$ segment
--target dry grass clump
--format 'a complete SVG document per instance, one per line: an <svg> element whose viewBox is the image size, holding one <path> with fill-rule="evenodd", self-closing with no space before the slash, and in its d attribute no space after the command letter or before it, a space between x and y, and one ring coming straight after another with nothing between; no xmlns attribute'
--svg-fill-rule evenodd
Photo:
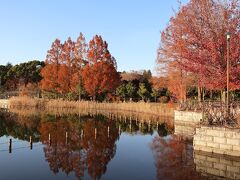
<svg viewBox="0 0 240 180"><path fill-rule="evenodd" d="M18 97L13 97L9 99L9 103L10 107L26 108L27 107L35 107L40 108L44 106L45 102L43 99L37 98L32 98L25 96L20 96Z"/></svg>
<svg viewBox="0 0 240 180"><path fill-rule="evenodd" d="M78 102L76 101L71 101L61 100L53 99L48 101L47 101L45 105L45 106L47 109L50 108L77 108Z"/></svg>
<svg viewBox="0 0 240 180"><path fill-rule="evenodd" d="M83 107L87 106L87 108L94 109L100 109L113 111L112 110L131 111L136 112L147 113L151 114L160 115L173 116L176 106L170 108L168 104L154 103L136 102L130 102L112 103L101 103L93 102L89 102ZM82 105L84 105L83 103Z"/></svg>
<svg viewBox="0 0 240 180"><path fill-rule="evenodd" d="M135 120L141 122L150 123L148 122L154 123L158 122L163 123L167 123L168 127L172 127L173 125L173 117L171 116L163 116L155 115L147 113L136 112L128 111L110 111L112 112L105 110L93 110L95 109L84 110L73 108L75 109L64 108L66 109L59 108L55 108L47 109L43 110L38 108L26 108L22 109L16 108L12 108L11 107L10 112L18 114L18 115L26 117L35 115L39 116L47 114L62 116L73 114L77 114L80 116L89 116L104 115L104 116L109 118L109 119L128 120Z"/></svg>
<svg viewBox="0 0 240 180"><path fill-rule="evenodd" d="M50 100L46 100L37 98L21 97L14 97L9 100L9 103L10 107L21 107L19 108L29 107L40 108L48 110L51 109L71 109L71 110L75 109L83 111L84 109L85 111L92 110L103 110L111 112L114 111L126 111L144 113L156 115L171 116L175 115L174 114L174 110L176 109L176 105L172 105L157 103L134 102L108 103L103 103L91 101L68 101L59 99L59 100L54 99Z"/></svg>

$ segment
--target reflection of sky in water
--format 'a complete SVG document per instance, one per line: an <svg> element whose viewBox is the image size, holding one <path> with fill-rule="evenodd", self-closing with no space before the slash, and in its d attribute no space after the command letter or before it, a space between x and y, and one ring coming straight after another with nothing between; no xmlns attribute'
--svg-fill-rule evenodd
<svg viewBox="0 0 240 180"><path fill-rule="evenodd" d="M65 179L66 175L65 174L60 172L60 173L55 175L50 171L47 160L46 162L43 150L43 145L40 143L34 143L33 146L33 150L30 150L29 143L29 142L24 141L20 141L17 139L12 139L12 152L13 153L9 154L8 149L8 143L2 144L1 145L0 150L6 150L4 151L0 151L0 165L1 179L6 180L10 180L39 179ZM0 143L7 142L11 138L5 136L0 138ZM69 177L72 177L74 180L74 174L70 174Z"/></svg>
<svg viewBox="0 0 240 180"><path fill-rule="evenodd" d="M103 175L103 179L155 179L156 177L155 173L156 173L153 156L150 150L149 146L153 138L153 137L157 135L156 131L152 136L150 135L137 135L129 137L129 135L125 133L122 134L118 142L117 143L117 151L115 157L110 162L108 166L108 170L104 176Z"/></svg>

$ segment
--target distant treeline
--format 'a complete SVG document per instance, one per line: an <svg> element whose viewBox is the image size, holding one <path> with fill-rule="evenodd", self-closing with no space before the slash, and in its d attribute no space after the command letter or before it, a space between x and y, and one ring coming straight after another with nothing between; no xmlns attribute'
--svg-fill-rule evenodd
<svg viewBox="0 0 240 180"><path fill-rule="evenodd" d="M5 65L0 65L0 98L7 98L13 96L22 96L24 95L34 97L42 97L50 99L54 99L59 98L67 100L79 100L80 97L82 100L91 100L92 96L82 87L80 96L78 91L61 93L52 91L43 90L41 87L41 82L43 78L41 74L42 70L45 66L45 62L36 60L26 62L15 65L9 63ZM168 82L167 78L161 77L160 78L153 76L150 70L139 70L141 71L118 72L120 77L120 81L118 85L115 90L110 93L108 92L103 92L98 95L96 100L101 101L134 101L136 102L141 100L155 102L161 102L165 103L170 101L174 102L178 101L176 94L172 92L170 87L168 86ZM187 89L187 99L197 99L198 95L197 87L193 85ZM211 97L215 99L219 98L219 93L214 91L206 91L205 98L211 98ZM237 100L239 98L240 94L238 90L231 92Z"/></svg>
<svg viewBox="0 0 240 180"><path fill-rule="evenodd" d="M2 94L8 92L8 94L11 94L11 92L18 92L23 90L23 88L27 88L32 90L36 90L38 89L37 84L41 81L42 77L40 74L41 70L45 65L46 64L42 61L34 60L23 63L17 64L18 65L13 65L9 63L5 65L0 65L0 91Z"/></svg>

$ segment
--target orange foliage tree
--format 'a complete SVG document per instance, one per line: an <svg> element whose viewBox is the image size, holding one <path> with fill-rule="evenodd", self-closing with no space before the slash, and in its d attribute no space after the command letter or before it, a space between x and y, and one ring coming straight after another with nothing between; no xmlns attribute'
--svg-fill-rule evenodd
<svg viewBox="0 0 240 180"><path fill-rule="evenodd" d="M77 40L75 44L75 47L74 52L75 56L74 60L73 65L74 70L71 82L71 90L78 93L79 94L79 98L80 100L81 96L83 89L83 80L81 74L81 72L86 63L87 57L87 44L85 40L85 38L81 32L80 35Z"/></svg>
<svg viewBox="0 0 240 180"><path fill-rule="evenodd" d="M48 52L45 62L46 66L42 69L41 74L43 78L40 84L42 89L51 92L65 94L70 92L79 93L79 100L84 89L92 96L95 98L98 95L102 93L112 93L120 83L120 77L116 69L116 62L113 56L109 52L107 43L102 40L101 36L96 35L89 43L89 48L82 33L81 33L76 42L72 41L70 37L62 45L60 40L56 39L53 43L51 48Z"/></svg>
<svg viewBox="0 0 240 180"><path fill-rule="evenodd" d="M59 81L62 82L58 85L60 85L61 93L66 93L71 91L71 87L73 75L75 71L79 71L75 68L75 60L74 62L75 56L74 52L75 46L75 42L72 41L70 37L64 43L62 47L61 60L61 67L59 73Z"/></svg>
<svg viewBox="0 0 240 180"><path fill-rule="evenodd" d="M40 87L44 90L55 92L59 92L60 90L59 83L60 85L59 78L59 73L61 60L62 46L60 40L56 39L52 44L51 48L47 53L46 59L45 62L46 65L45 66L41 71L41 76L42 74L43 79L40 83Z"/></svg>
<svg viewBox="0 0 240 180"><path fill-rule="evenodd" d="M112 92L116 89L120 82L120 77L116 69L116 62L114 58L109 52L107 43L103 40L101 36L96 35L89 43L89 48L87 54L88 60L87 64L83 70L82 73L83 81L84 83L84 87L89 94L90 95L96 100L96 96L102 94L100 93L108 92Z"/></svg>

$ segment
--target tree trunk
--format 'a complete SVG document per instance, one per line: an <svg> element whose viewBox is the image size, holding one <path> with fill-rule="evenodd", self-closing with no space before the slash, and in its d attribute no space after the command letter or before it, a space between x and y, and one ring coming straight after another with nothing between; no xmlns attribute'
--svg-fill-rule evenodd
<svg viewBox="0 0 240 180"><path fill-rule="evenodd" d="M226 91L224 90L225 91L221 90L221 100L222 102L226 102Z"/></svg>
<svg viewBox="0 0 240 180"><path fill-rule="evenodd" d="M202 100L205 101L205 91L203 87L202 90Z"/></svg>
<svg viewBox="0 0 240 180"><path fill-rule="evenodd" d="M203 86L202 88L201 86L200 91L201 96L200 97L203 102L205 99L205 90Z"/></svg>
<svg viewBox="0 0 240 180"><path fill-rule="evenodd" d="M210 98L212 101L213 95L213 90L210 90Z"/></svg>
<svg viewBox="0 0 240 180"><path fill-rule="evenodd" d="M187 89L185 85L184 85L183 98L184 102L186 102L187 98Z"/></svg>
<svg viewBox="0 0 240 180"><path fill-rule="evenodd" d="M198 85L198 90L197 88L198 94L198 102L201 102L202 98L201 97L202 93L201 95L201 89Z"/></svg>

